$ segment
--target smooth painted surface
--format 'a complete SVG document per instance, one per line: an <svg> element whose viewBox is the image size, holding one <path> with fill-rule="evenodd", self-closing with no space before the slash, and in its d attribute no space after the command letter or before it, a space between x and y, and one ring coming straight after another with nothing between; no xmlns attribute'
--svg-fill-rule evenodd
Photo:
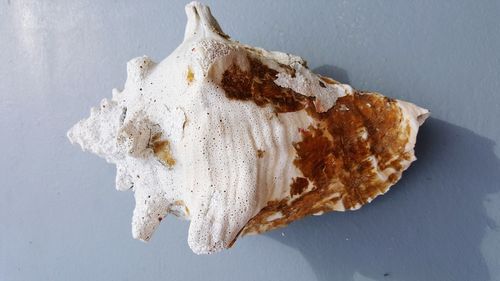
<svg viewBox="0 0 500 281"><path fill-rule="evenodd" d="M357 212L333 213L296 222L288 228L260 236L241 239L232 250L216 255L200 256L193 255L186 244L187 223L170 218L164 221L151 242L146 244L131 239L130 222L134 203L132 193L114 191L115 167L69 143L64 134L71 125L89 114L89 108L111 94L111 88L123 86L126 74L125 62L145 53L158 61L170 53L182 40L185 22L184 1L0 1L0 280L355 280L500 280L500 91L500 1L207 1L225 31L241 42L300 55L307 59L311 68L358 88L379 91L389 96L414 102L431 110L432 116L423 127L417 146L417 161L392 191Z"/></svg>

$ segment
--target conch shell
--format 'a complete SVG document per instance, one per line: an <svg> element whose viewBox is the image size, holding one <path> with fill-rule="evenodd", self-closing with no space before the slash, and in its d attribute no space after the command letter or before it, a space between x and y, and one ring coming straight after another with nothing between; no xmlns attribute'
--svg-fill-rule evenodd
<svg viewBox="0 0 500 281"><path fill-rule="evenodd" d="M357 91L350 86L311 72L302 58L281 52L271 52L232 41L221 29L206 6L193 2L186 6L188 20L183 43L169 56L158 64L145 56L133 59L127 63L127 78L123 91L114 89L111 100L104 99L98 107L92 108L90 117L77 123L67 134L71 142L80 144L82 148L98 155L117 165L116 186L118 190L134 189L136 202L132 223L133 237L145 241L149 240L156 227L167 214L190 220L188 244L196 254L212 253L230 247L240 235L262 232L284 226L305 216L332 211L355 210L387 191L415 159L414 148L418 129L429 114L427 110L410 103L385 97L377 93Z"/></svg>

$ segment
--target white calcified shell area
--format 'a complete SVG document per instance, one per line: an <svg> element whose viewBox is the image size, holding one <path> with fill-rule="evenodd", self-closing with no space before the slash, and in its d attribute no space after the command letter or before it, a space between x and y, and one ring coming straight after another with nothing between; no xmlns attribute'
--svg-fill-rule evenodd
<svg viewBox="0 0 500 281"><path fill-rule="evenodd" d="M247 56L258 58L262 64L278 72L275 83L307 96L316 95L315 105L318 112L326 111L335 104L335 99L353 92L349 85L337 84L318 87L319 77L306 68L302 59L291 55L254 48L229 40L219 27L208 8L197 3L190 3L186 8L188 19L184 41L169 57L157 64L147 57L134 58L127 65L127 79L123 91L113 90L112 100L102 100L100 106L92 108L90 117L77 123L67 134L71 142L80 144L82 148L98 155L117 165L116 186L119 190L134 189L136 202L132 224L133 237L147 241L159 223L169 213L191 220L188 242L195 253L211 253L229 247L247 222L258 213L270 201L282 199L289 195L292 179L303 175L293 164L296 155L293 144L301 140L300 130L314 123L304 110L277 114L271 106L259 106L250 101L229 100L220 85L223 72L233 64L248 70ZM412 132L415 136L419 125L415 119L427 111L405 102L402 107L413 125ZM296 71L293 78L280 64L288 66ZM413 150L414 142L407 148Z"/></svg>

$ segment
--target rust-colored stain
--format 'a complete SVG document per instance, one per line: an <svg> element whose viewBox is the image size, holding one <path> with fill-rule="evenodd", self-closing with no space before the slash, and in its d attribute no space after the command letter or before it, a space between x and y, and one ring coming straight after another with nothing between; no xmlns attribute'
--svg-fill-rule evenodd
<svg viewBox="0 0 500 281"><path fill-rule="evenodd" d="M170 149L170 144L168 140L162 140L160 139L160 135L156 135L152 137L151 142L153 151L155 155L159 159L161 163L165 165L169 168L172 168L175 164L176 163L175 159L174 159Z"/></svg>
<svg viewBox="0 0 500 281"><path fill-rule="evenodd" d="M264 156L265 151L264 150L258 149L257 152L257 157L259 158L263 158Z"/></svg>
<svg viewBox="0 0 500 281"><path fill-rule="evenodd" d="M294 178L290 189L290 196L299 195L308 187L309 182L306 178L300 177L296 177L298 178Z"/></svg>
<svg viewBox="0 0 500 281"><path fill-rule="evenodd" d="M297 111L305 108L311 98L300 94L288 88L283 88L274 83L278 72L266 66L258 59L247 56L248 61L250 66L248 71L243 71L239 66L234 64L229 67L223 74L221 82L221 86L229 99L246 100L250 100L254 102L259 106L264 106L270 104L276 112L280 113ZM288 71L293 74L293 70L289 67Z"/></svg>
<svg viewBox="0 0 500 281"><path fill-rule="evenodd" d="M188 82L188 84L190 84L195 80L195 76L193 71L192 71L191 67L188 67L186 79Z"/></svg>
<svg viewBox="0 0 500 281"><path fill-rule="evenodd" d="M370 201L377 196L386 192L400 177L403 169L402 162L411 160L411 152L405 152L405 146L408 141L410 130L409 124L403 122L401 110L394 100L373 93L355 94L338 98L334 107L324 113L317 113L311 104L306 109L315 120L315 124L302 132L302 140L294 145L297 154L293 164L302 172L304 178L293 179L290 197L277 201L271 202L247 223L242 233L258 233L285 226L293 221L312 214L333 210L356 209ZM394 169L387 180L380 179L377 173L377 166L380 171L390 168ZM267 221L267 218L280 211L284 216L272 221ZM312 189L302 194L308 182L313 184ZM297 193L302 195L292 199ZM322 79L327 83L332 81ZM366 136L362 138L362 131Z"/></svg>

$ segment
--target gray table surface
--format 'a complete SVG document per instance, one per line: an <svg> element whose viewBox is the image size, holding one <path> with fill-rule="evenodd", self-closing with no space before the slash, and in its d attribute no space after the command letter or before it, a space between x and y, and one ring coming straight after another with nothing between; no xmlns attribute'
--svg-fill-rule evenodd
<svg viewBox="0 0 500 281"><path fill-rule="evenodd" d="M184 1L32 1L0 0L0 280L356 280L500 280L500 128L500 1L207 1L225 31L239 41L266 48L297 54L307 59L312 69L358 88L377 91L389 96L414 102L431 110L433 115L422 128L417 145L417 160L391 192L358 211L307 218L284 229L239 240L234 249L212 256L195 256L188 247L186 240L188 223L170 217L163 222L151 242L146 244L131 239L130 223L134 202L132 192L119 192L114 189L115 167L69 143L64 134L71 125L89 114L89 108L110 95L113 87L122 87L126 77L125 63L131 58L146 54L158 61L170 53L182 40L185 22Z"/></svg>

